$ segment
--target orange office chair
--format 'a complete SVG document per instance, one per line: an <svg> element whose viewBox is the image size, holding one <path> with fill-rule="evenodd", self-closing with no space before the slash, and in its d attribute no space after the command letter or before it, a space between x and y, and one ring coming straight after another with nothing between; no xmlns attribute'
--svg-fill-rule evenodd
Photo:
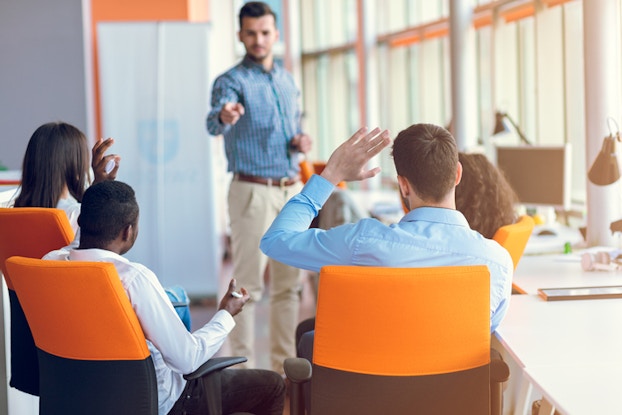
<svg viewBox="0 0 622 415"><path fill-rule="evenodd" d="M157 383L154 367L143 332L113 264L104 262L51 261L14 256L8 259L6 265L32 331L37 349L40 373L40 414L154 414L158 414ZM220 369L247 360L240 358L212 358L187 378L210 374L204 380L214 385L209 401L213 406L210 410L211 415L220 414Z"/></svg>
<svg viewBox="0 0 622 415"><path fill-rule="evenodd" d="M321 174L327 162L320 161L316 161L312 162L304 158L299 164L302 183L306 183L313 174ZM347 188L346 182L340 182L337 186L338 188L345 189Z"/></svg>
<svg viewBox="0 0 622 415"><path fill-rule="evenodd" d="M501 414L502 384L509 376L507 365L496 357L492 362L490 344L489 272L487 266L464 266L421 268L398 268L347 266L326 266L321 269L315 328L313 364L302 358L293 358L285 360L285 372L293 386L290 396L291 415L304 414L303 383L311 381L311 414L395 414L418 413L451 414Z"/></svg>
<svg viewBox="0 0 622 415"><path fill-rule="evenodd" d="M43 208L0 208L0 268L8 287L11 312L11 373L10 386L32 395L38 396L39 392L38 362L36 350L31 332L18 299L15 294L11 277L5 266L6 258L17 255L34 258L39 258L51 251L69 245L75 236L64 211L59 209Z"/></svg>
<svg viewBox="0 0 622 415"><path fill-rule="evenodd" d="M515 270L519 262L534 228L535 223L532 217L527 215L523 215L513 224L503 226L498 229L493 236L493 240L497 241L502 246L509 252L512 258ZM513 293L524 294L527 293L513 283L512 288Z"/></svg>
<svg viewBox="0 0 622 415"><path fill-rule="evenodd" d="M312 165L311 161L307 160L308 159L303 159L299 164L300 169L301 179L303 183L306 183L314 173L313 165Z"/></svg>

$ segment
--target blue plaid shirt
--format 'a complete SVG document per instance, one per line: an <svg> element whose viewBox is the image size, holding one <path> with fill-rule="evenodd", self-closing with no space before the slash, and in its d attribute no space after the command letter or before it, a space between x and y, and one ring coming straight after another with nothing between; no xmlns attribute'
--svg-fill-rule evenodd
<svg viewBox="0 0 622 415"><path fill-rule="evenodd" d="M297 134L301 132L299 108L297 103L299 92L291 75L281 66L275 62L271 71L266 72L262 66L245 57L240 63L216 79L212 90L211 109L207 117L207 129L211 135L224 135L225 149L228 162L228 171L269 178L294 177L299 170L297 158L290 148L291 139ZM219 119L219 113L226 102L241 103L246 111L234 126L222 124Z"/></svg>

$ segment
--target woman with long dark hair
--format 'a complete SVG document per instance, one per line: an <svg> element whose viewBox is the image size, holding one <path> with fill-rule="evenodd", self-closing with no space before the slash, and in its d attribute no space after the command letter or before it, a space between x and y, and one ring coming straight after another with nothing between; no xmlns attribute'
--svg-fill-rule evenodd
<svg viewBox="0 0 622 415"><path fill-rule="evenodd" d="M112 154L104 155L114 142L112 138L97 140L92 149L91 165L95 179L91 182L89 163L89 151L86 137L76 126L63 122L51 122L42 125L35 130L30 139L25 154L22 167L22 180L19 192L14 202L14 207L34 207L55 208L64 209L76 236L70 246L79 247L80 231L78 223L83 195L89 184L115 179L119 166L120 156ZM191 318L188 306L189 300L186 292L181 286L173 286L165 289L177 312L187 329L191 330Z"/></svg>
<svg viewBox="0 0 622 415"><path fill-rule="evenodd" d="M13 207L36 207L59 208L66 212L74 232L78 231L77 219L80 212L80 205L85 190L91 183L89 167L89 153L87 140L84 134L73 125L62 122L51 122L42 125L35 130L30 139L23 159L21 185ZM97 140L92 150L93 159L91 163L95 177L94 182L115 179L120 159L118 155L104 155L114 142L112 138ZM107 173L106 164L113 159L115 167Z"/></svg>

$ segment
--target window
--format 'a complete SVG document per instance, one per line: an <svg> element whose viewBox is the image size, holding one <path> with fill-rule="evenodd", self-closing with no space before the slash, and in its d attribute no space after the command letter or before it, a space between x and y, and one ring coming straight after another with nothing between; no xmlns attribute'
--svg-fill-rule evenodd
<svg viewBox="0 0 622 415"><path fill-rule="evenodd" d="M360 58L357 54L358 1L309 0L301 2L304 88L307 129L316 138L318 157L325 159L339 143L359 127L361 117L359 102L366 99L370 119L395 134L412 123L424 121L446 126L451 117L451 97L449 25L449 0L397 0L389 2L373 2L372 28L365 28L377 38L370 52L372 63L365 88L360 89ZM494 159L492 143L518 144L518 135L492 136L495 111L507 112L533 143L547 145L573 144L573 199L583 201L585 196L585 144L583 66L576 63L583 61L582 4L581 0L497 1L473 0L473 30L470 68L468 94L474 102L469 116L478 139L487 153ZM395 176L389 152L385 152L380 161L385 177Z"/></svg>

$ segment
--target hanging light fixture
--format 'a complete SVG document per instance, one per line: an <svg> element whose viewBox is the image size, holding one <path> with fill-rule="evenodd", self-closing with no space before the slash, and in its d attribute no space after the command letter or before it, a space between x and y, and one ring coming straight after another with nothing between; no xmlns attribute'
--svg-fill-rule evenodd
<svg viewBox="0 0 622 415"><path fill-rule="evenodd" d="M618 141L621 141L619 131L616 123L616 128L617 132L614 134L611 129L609 122L615 123L614 119L608 118L608 123L610 132L609 136L604 138L601 150L594 161L588 173L588 179L594 184L602 186L613 184L620 179L620 172L616 149L616 145Z"/></svg>

